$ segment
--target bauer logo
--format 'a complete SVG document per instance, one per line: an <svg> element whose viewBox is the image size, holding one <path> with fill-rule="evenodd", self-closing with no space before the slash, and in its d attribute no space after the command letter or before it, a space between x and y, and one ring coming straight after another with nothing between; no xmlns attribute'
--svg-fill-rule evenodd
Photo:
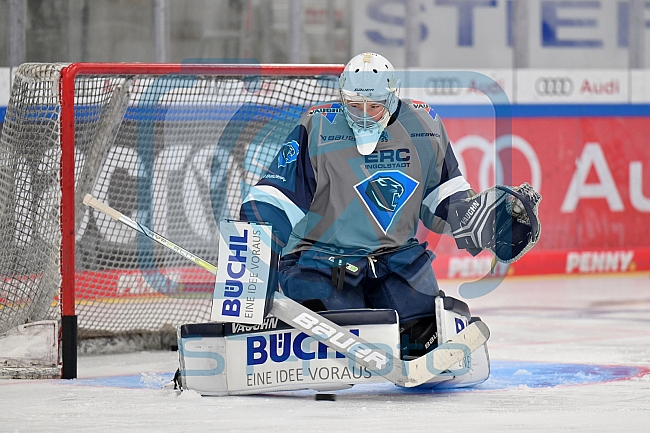
<svg viewBox="0 0 650 433"><path fill-rule="evenodd" d="M343 141L351 141L355 140L355 136L353 135L345 135L341 134L333 135L326 135L320 134L320 138L321 142Z"/></svg>
<svg viewBox="0 0 650 433"><path fill-rule="evenodd" d="M219 260L212 309L211 320L258 325L263 324L267 285L271 252L270 247L270 226L261 224L230 221L221 221L220 228Z"/></svg>
<svg viewBox="0 0 650 433"><path fill-rule="evenodd" d="M365 345L349 334L347 336L342 332L337 330L331 326L308 313L302 313L291 321L300 327L309 330L320 337L324 338L337 347L337 351L343 352L347 352L351 355L362 360L373 368L379 370L383 369L389 361L386 354L381 351Z"/></svg>

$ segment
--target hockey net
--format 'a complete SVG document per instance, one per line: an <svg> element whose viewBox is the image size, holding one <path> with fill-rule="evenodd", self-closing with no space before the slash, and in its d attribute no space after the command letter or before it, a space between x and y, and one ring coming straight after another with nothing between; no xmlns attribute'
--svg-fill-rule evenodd
<svg viewBox="0 0 650 433"><path fill-rule="evenodd" d="M214 276L82 203L84 195L88 193L205 259L217 264L218 220L237 217L242 199L267 167L307 106L338 98L338 66L79 64L24 64L16 71L0 143L0 334L12 335L25 324L74 316L81 352L88 352L100 347L120 350L169 347L175 343L175 329L178 324L209 321Z"/></svg>

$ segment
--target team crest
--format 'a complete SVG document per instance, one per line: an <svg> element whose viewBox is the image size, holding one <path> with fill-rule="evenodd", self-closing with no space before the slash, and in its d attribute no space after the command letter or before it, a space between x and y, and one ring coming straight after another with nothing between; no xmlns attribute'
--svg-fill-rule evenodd
<svg viewBox="0 0 650 433"><path fill-rule="evenodd" d="M328 120L330 124L335 124L336 115L343 112L342 108L340 103L329 103L331 104L326 104L313 107L310 109L309 114L314 114L319 113Z"/></svg>
<svg viewBox="0 0 650 433"><path fill-rule="evenodd" d="M435 119L436 117L436 113L434 109L432 108L426 103L422 101L416 100L411 100L412 103L414 108L418 109L419 108L425 109L432 118Z"/></svg>
<svg viewBox="0 0 650 433"><path fill-rule="evenodd" d="M285 167L288 163L296 162L299 152L299 147L298 143L294 140L283 144L280 150L278 157L278 167Z"/></svg>
<svg viewBox="0 0 650 433"><path fill-rule="evenodd" d="M377 223L382 229L384 233L387 233L388 229L397 213L409 199L413 194L419 183L415 180L400 171L381 171L376 173L355 185L355 189Z"/></svg>
<svg viewBox="0 0 650 433"><path fill-rule="evenodd" d="M380 135L378 142L387 142L390 140L390 136L386 130L383 130Z"/></svg>

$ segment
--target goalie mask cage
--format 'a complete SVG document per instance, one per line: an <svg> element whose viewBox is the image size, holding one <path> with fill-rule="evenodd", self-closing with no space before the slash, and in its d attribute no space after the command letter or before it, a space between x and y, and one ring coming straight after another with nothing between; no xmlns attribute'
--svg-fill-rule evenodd
<svg viewBox="0 0 650 433"><path fill-rule="evenodd" d="M175 328L182 323L209 321L214 276L82 203L84 195L88 193L208 261L217 264L218 220L237 217L241 201L268 166L305 109L312 104L339 98L337 78L343 67L338 65L78 64L24 64L16 71L0 143L0 276L0 335L30 323L51 319L61 324L61 375L65 378L76 377L77 343L84 352L95 343L131 345L175 344ZM32 371L28 377L38 376L38 365L30 361ZM0 354L0 370L9 363Z"/></svg>

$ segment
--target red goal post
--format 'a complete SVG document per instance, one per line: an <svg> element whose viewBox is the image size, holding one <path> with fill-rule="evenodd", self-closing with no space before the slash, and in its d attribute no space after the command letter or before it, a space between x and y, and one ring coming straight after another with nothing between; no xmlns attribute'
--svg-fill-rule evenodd
<svg viewBox="0 0 650 433"><path fill-rule="evenodd" d="M26 322L52 318L52 294L61 291L54 301L60 300L62 378L76 378L77 334L80 340L168 330L188 320L209 320L204 314L209 281L190 265L129 235L82 207L83 195L93 192L121 211L143 216L175 242L216 261L216 244L212 247L216 219L233 215L247 187L255 181L301 113L308 105L338 98L337 79L344 66L340 65L166 64L114 63L76 63L67 65L24 64L17 72L2 134L2 151L7 153L5 165L13 167L5 177L8 187L5 208L17 214L0 227L0 236L20 245L11 248L11 258L0 253L0 269L6 276L0 298L7 300L0 310L0 332ZM46 278L40 258L58 247L60 255L46 262L57 264L59 275ZM59 193L54 192L52 177L58 160ZM58 225L61 235L51 234L48 224ZM17 261L27 263L26 268L16 268ZM52 214L58 210L58 221L52 221ZM60 154L53 141L59 139ZM19 286L20 294L11 292Z"/></svg>

